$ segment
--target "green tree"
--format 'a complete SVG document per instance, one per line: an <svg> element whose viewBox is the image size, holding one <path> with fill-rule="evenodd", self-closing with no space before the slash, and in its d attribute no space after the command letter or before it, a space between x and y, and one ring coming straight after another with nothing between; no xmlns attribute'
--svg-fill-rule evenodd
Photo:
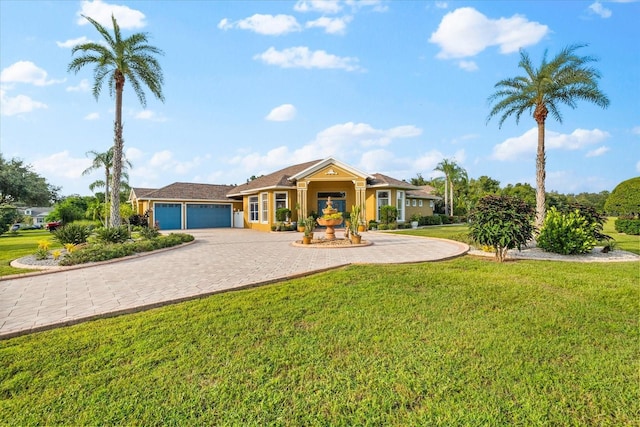
<svg viewBox="0 0 640 427"><path fill-rule="evenodd" d="M640 177L636 177L631 179L624 181L617 185L611 194L607 199L605 203L605 209L609 214L621 216L625 216L638 217L640 213Z"/></svg>
<svg viewBox="0 0 640 427"><path fill-rule="evenodd" d="M0 204L20 204L36 206L48 206L59 198L58 193L60 188L48 184L45 178L32 171L31 165L25 165L23 161L15 158L7 162L0 153Z"/></svg>
<svg viewBox="0 0 640 427"><path fill-rule="evenodd" d="M83 15L95 28L103 38L104 43L90 42L77 45L72 49L72 55L80 51L80 56L73 58L67 69L76 73L86 65L94 65L94 76L93 95L98 100L103 84L106 79L111 95L115 95L114 143L110 220L111 225L120 225L121 221L120 210L120 192L123 158L123 145L122 104L125 81L129 80L142 106L146 108L146 97L142 86L146 86L157 99L164 101L162 90L163 78L162 70L156 56L164 54L161 50L148 44L148 33L135 33L124 39L121 34L120 27L112 14L113 36L109 33L105 27L93 19Z"/></svg>
<svg viewBox="0 0 640 427"><path fill-rule="evenodd" d="M597 82L601 74L589 64L597 60L590 56L577 56L576 51L585 45L571 45L561 50L552 60L548 62L546 50L539 68L535 68L527 52L521 49L519 67L525 71L525 75L499 81L495 86L498 90L489 97L489 101L495 103L489 114L487 121L500 114L499 127L509 116L514 115L518 124L523 112L533 113L533 117L537 124L538 132L536 163L536 224L538 228L542 227L546 210L545 201L546 156L545 151L545 122L549 113L561 124L562 116L559 110L560 103L575 109L577 100L586 100L606 109L610 100L599 90Z"/></svg>
<svg viewBox="0 0 640 427"><path fill-rule="evenodd" d="M88 210L94 198L90 196L85 196L73 195L65 198L56 204L51 212L47 217L47 220L60 220L65 224L85 218Z"/></svg>
<svg viewBox="0 0 640 427"><path fill-rule="evenodd" d="M102 153L92 150L86 153L87 155L91 155L93 158L91 166L83 171L81 175L87 175L97 170L104 170L104 180L97 180L89 185L89 189L93 191L97 188L105 188L104 199L104 205L105 209L109 209L109 189L112 178L114 151L113 147L110 147L106 152ZM128 179L129 177L125 169L133 167L129 160L123 155L122 160L123 168L121 175L121 186L128 183ZM108 220L104 225L109 226ZM109 216L105 213L105 219Z"/></svg>
<svg viewBox="0 0 640 427"><path fill-rule="evenodd" d="M521 199L515 197L491 195L481 198L470 216L469 236L479 244L495 248L496 259L500 262L504 261L507 251L514 248L521 249L533 236L534 228L532 223L534 219L534 208Z"/></svg>
<svg viewBox="0 0 640 427"><path fill-rule="evenodd" d="M466 203L467 210L471 211L475 206L481 197L492 194L498 194L500 191L500 182L483 174L477 179L471 178L464 192L463 197Z"/></svg>
<svg viewBox="0 0 640 427"><path fill-rule="evenodd" d="M509 184L500 191L501 195L516 197L524 201L529 204L533 207L536 206L536 191L530 184L526 183L516 183L515 185Z"/></svg>
<svg viewBox="0 0 640 427"><path fill-rule="evenodd" d="M436 167L434 170L444 173L445 177L444 195L445 201L445 214L452 215L454 214L454 189L456 184L466 185L468 178L466 170L458 165L455 160L443 159ZM450 208L447 214L447 206Z"/></svg>

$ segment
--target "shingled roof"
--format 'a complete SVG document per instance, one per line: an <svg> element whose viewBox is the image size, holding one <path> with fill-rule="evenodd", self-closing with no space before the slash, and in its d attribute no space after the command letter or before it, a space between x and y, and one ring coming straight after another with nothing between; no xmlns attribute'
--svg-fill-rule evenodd
<svg viewBox="0 0 640 427"><path fill-rule="evenodd" d="M405 181L403 181L378 173L373 174L374 179L368 183L370 187L389 187L409 189L416 189L417 187Z"/></svg>
<svg viewBox="0 0 640 427"><path fill-rule="evenodd" d="M440 200L441 197L434 195L435 188L428 185L418 186L417 189L412 190L408 190L406 193L408 197L417 198L436 200Z"/></svg>
<svg viewBox="0 0 640 427"><path fill-rule="evenodd" d="M321 161L320 159L308 162L291 166L272 173L267 175L264 175L246 183L233 188L228 194L229 197L238 196L242 195L244 193L251 193L261 189L274 188L295 188L296 186L295 182L290 181L289 178Z"/></svg>
<svg viewBox="0 0 640 427"><path fill-rule="evenodd" d="M162 199L200 200L208 200L229 201L227 194L233 190L236 186L228 185L206 184L177 182L145 194L143 198Z"/></svg>
<svg viewBox="0 0 640 427"><path fill-rule="evenodd" d="M150 193L159 190L156 188L148 188L136 187L132 187L131 190L135 195L137 198L143 197Z"/></svg>

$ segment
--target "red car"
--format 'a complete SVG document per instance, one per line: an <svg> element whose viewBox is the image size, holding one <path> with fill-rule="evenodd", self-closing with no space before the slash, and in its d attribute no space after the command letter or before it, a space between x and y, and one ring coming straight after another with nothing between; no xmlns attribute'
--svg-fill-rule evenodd
<svg viewBox="0 0 640 427"><path fill-rule="evenodd" d="M53 221L55 222L50 222L46 224L46 228L51 232L55 231L56 229L62 225L62 222L60 221Z"/></svg>

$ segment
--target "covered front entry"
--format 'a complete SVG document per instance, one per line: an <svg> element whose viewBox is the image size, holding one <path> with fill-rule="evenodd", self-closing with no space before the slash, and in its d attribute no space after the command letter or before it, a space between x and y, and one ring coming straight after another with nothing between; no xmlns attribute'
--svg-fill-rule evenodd
<svg viewBox="0 0 640 427"><path fill-rule="evenodd" d="M154 206L154 213L155 225L159 227L162 230L181 229L181 203L156 203Z"/></svg>
<svg viewBox="0 0 640 427"><path fill-rule="evenodd" d="M231 205L219 204L187 204L186 211L186 229L211 228L216 228L231 227L232 215L232 210Z"/></svg>

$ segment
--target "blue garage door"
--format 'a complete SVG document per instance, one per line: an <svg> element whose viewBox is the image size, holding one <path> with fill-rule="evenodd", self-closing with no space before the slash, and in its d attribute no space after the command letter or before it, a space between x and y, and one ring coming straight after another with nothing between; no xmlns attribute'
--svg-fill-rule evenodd
<svg viewBox="0 0 640 427"><path fill-rule="evenodd" d="M181 229L181 204L176 204L156 203L154 206L154 210L155 220L161 230Z"/></svg>
<svg viewBox="0 0 640 427"><path fill-rule="evenodd" d="M231 227L231 205L211 204L187 204L187 229L206 228L214 228Z"/></svg>

